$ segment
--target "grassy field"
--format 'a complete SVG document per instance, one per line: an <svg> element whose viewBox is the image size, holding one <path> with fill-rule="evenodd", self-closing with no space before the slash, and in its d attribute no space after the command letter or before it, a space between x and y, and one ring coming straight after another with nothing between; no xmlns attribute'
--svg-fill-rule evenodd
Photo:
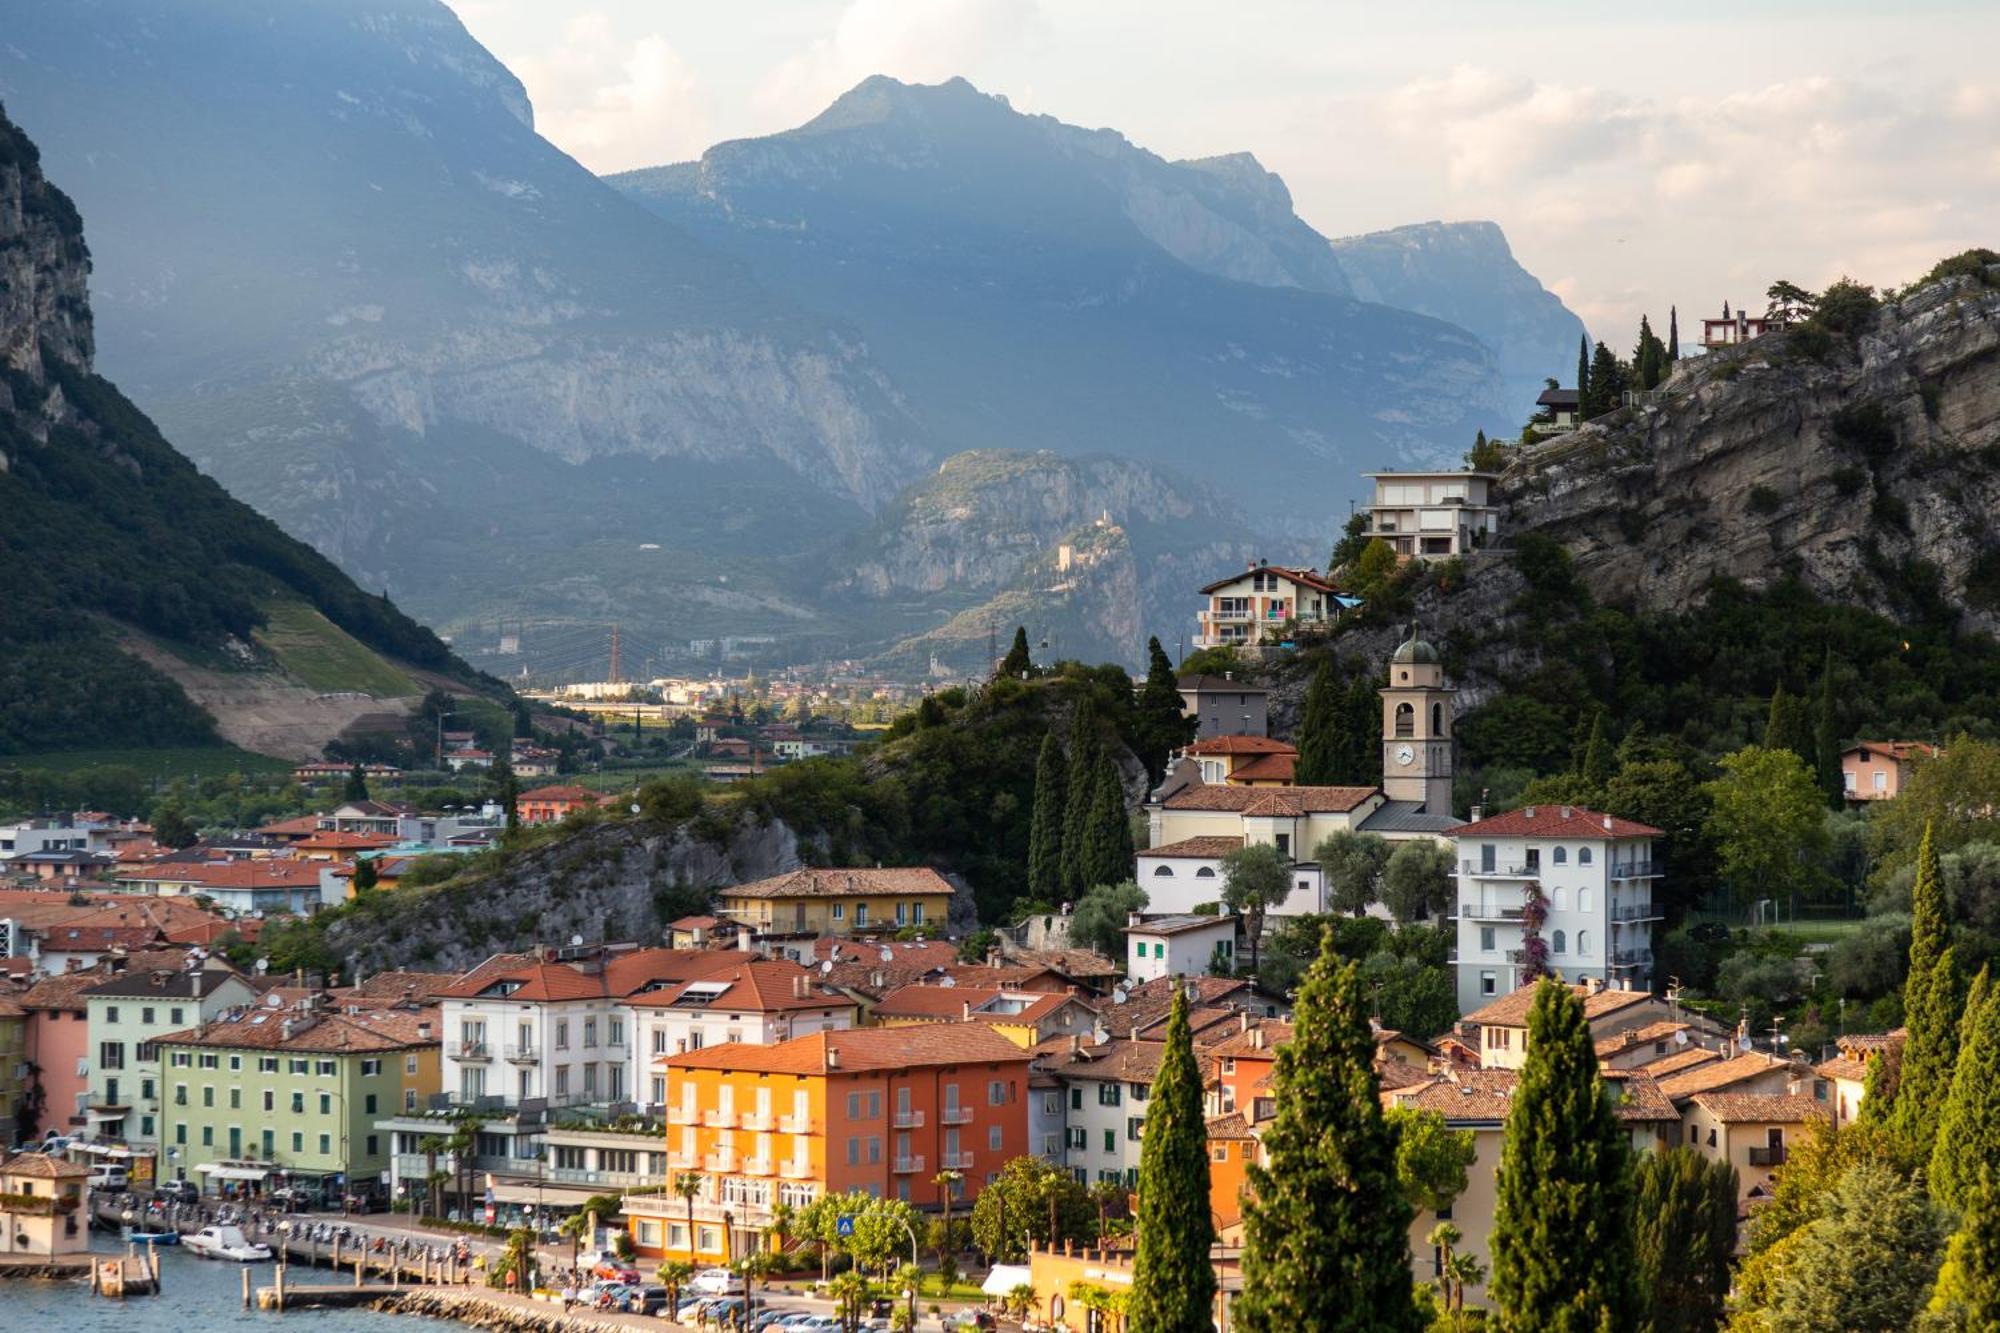
<svg viewBox="0 0 2000 1333"><path fill-rule="evenodd" d="M145 777L216 777L232 773L261 774L288 772L294 765L288 761L228 746L190 748L75 750L0 756L0 768L37 769L68 774L92 767L129 767Z"/></svg>
<svg viewBox="0 0 2000 1333"><path fill-rule="evenodd" d="M380 698L406 696L422 692L416 683L311 607L299 602L278 602L267 608L268 624L255 635L259 643L275 657L285 672L300 684L322 693L357 692Z"/></svg>

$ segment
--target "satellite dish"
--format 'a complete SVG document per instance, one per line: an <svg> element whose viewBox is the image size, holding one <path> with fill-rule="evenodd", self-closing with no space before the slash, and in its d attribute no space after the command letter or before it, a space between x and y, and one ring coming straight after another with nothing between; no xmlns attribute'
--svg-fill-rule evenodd
<svg viewBox="0 0 2000 1333"><path fill-rule="evenodd" d="M939 978L937 983L940 987L945 988L954 987L958 984L955 977L949 974L945 974Z"/></svg>
<svg viewBox="0 0 2000 1333"><path fill-rule="evenodd" d="M255 961L255 970L261 975L267 973L269 969L269 962L268 958L260 958Z"/></svg>
<svg viewBox="0 0 2000 1333"><path fill-rule="evenodd" d="M636 815L641 813L641 807L639 803L635 802L630 805L630 813Z"/></svg>
<svg viewBox="0 0 2000 1333"><path fill-rule="evenodd" d="M1674 1034L1674 1040L1677 1046L1685 1046L1689 1040L1686 1031L1684 1030L1677 1030Z"/></svg>
<svg viewBox="0 0 2000 1333"><path fill-rule="evenodd" d="M894 960L894 949L886 945L880 948L879 955L881 961L890 962Z"/></svg>
<svg viewBox="0 0 2000 1333"><path fill-rule="evenodd" d="M830 975L834 965L832 960L830 959L822 962L820 966L822 975Z"/></svg>
<svg viewBox="0 0 2000 1333"><path fill-rule="evenodd" d="M584 942L584 937L579 933L571 935L570 942L571 946L581 946Z"/></svg>

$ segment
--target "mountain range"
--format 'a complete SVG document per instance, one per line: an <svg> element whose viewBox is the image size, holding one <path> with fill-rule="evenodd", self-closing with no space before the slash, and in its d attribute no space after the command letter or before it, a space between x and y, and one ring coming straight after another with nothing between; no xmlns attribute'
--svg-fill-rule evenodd
<svg viewBox="0 0 2000 1333"><path fill-rule="evenodd" d="M717 146L699 162L599 180L535 133L524 88L437 0L82 0L61 7L7 4L0 91L91 220L101 364L210 475L360 578L449 630L466 653L492 646L497 621L526 622L523 642L616 620L646 656L710 635L773 636L798 654L889 650L967 610L961 589L893 605L868 593L869 536L949 459L969 451L1123 460L1163 489L1217 495L1240 519L1207 514L1161 547L1255 546L1288 559L1322 547L1363 466L1458 457L1474 430L1518 422L1531 369L1567 366L1580 325L1510 257L1496 229L1445 227L1423 246L1363 237L1333 245L1297 217L1282 182L1246 155L1170 163L1115 134L1026 115L958 80L929 88L870 78L797 131ZM1134 531L1153 520L1117 511L1114 486L1077 510ZM1046 558L1073 528L1036 528ZM1105 621L1100 639L1138 649Z"/></svg>

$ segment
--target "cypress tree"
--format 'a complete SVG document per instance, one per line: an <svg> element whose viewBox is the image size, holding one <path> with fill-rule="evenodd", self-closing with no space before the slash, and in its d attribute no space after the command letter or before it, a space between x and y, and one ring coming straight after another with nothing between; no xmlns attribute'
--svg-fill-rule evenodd
<svg viewBox="0 0 2000 1333"><path fill-rule="evenodd" d="M1156 636L1148 644L1149 668L1136 702L1134 723L1139 757L1146 767L1151 780L1156 783L1164 776L1167 759L1172 752L1186 745L1196 731L1196 720L1186 714L1179 691L1177 675Z"/></svg>
<svg viewBox="0 0 2000 1333"><path fill-rule="evenodd" d="M1079 794L1076 803L1088 807L1088 816L1082 838L1083 847L1079 867L1083 889L1109 884L1117 884L1131 878L1134 870L1134 857L1129 818L1125 803L1122 776L1115 761L1107 754L1101 754L1099 765L1090 785Z"/></svg>
<svg viewBox="0 0 2000 1333"><path fill-rule="evenodd" d="M1209 1173L1202 1081L1193 1050L1186 991L1176 988L1160 1064L1153 1083L1143 1131L1136 1217L1137 1250L1126 1312L1130 1328L1167 1333L1211 1333L1217 1284L1211 1253L1215 1238L1208 1191Z"/></svg>
<svg viewBox="0 0 2000 1333"><path fill-rule="evenodd" d="M1590 347L1587 334L1580 334L1576 379L1576 385L1579 401L1579 411L1590 390Z"/></svg>
<svg viewBox="0 0 2000 1333"><path fill-rule="evenodd" d="M1063 758L1060 745L1052 730L1045 734L1038 757L1030 833L1028 872L1028 895L1039 902L1053 904L1063 893L1062 857L1065 804L1065 779Z"/></svg>
<svg viewBox="0 0 2000 1333"><path fill-rule="evenodd" d="M1593 418L1614 411L1622 405L1622 397L1626 384L1626 370L1614 353L1600 341L1595 346L1591 357L1589 377L1589 395L1585 416Z"/></svg>
<svg viewBox="0 0 2000 1333"><path fill-rule="evenodd" d="M1949 1092L1956 1058L1963 995L1954 953L1948 942L1949 924L1932 828L1927 824L1920 846L1912 895L1912 934L1904 1000L1907 1035L1903 1050L1892 1123L1914 1161L1929 1162L1943 1104Z"/></svg>
<svg viewBox="0 0 2000 1333"><path fill-rule="evenodd" d="M1235 1306L1235 1326L1244 1333L1405 1333L1425 1326L1412 1297L1409 1245L1411 1209L1398 1184L1395 1137L1381 1110L1367 1000L1356 965L1341 963L1329 929L1296 997L1293 1040L1278 1050L1272 1085L1278 1114L1262 1138L1268 1165L1251 1164L1244 1220L1243 1291Z"/></svg>
<svg viewBox="0 0 2000 1333"><path fill-rule="evenodd" d="M1677 322L1677 307L1670 306L1670 327L1667 345L1667 358L1670 363L1677 362L1680 358L1680 353Z"/></svg>
<svg viewBox="0 0 2000 1333"><path fill-rule="evenodd" d="M1988 970L1982 968L1969 993L1962 1025L1960 1046L1948 1094L1939 1116L1937 1136L1930 1160L1929 1183L1933 1198L1950 1208L1966 1211L1973 1188L1983 1172L2000 1173L2000 995L1994 994Z"/></svg>
<svg viewBox="0 0 2000 1333"><path fill-rule="evenodd" d="M1989 1168L1968 1191L1958 1230L1951 1237L1929 1307L1931 1313L1945 1317L1944 1327L1972 1330L2000 1329L2000 1172Z"/></svg>
<svg viewBox="0 0 2000 1333"><path fill-rule="evenodd" d="M1615 772L1614 751L1604 731L1604 711L1600 708L1595 714L1584 753L1581 776L1601 792Z"/></svg>
<svg viewBox="0 0 2000 1333"><path fill-rule="evenodd" d="M1683 1146L1640 1156L1635 1173L1636 1265L1645 1314L1640 1333L1710 1333L1721 1324L1732 1277L1732 1264L1737 1242L1737 1172L1727 1161L1710 1159L1693 1149Z"/></svg>
<svg viewBox="0 0 2000 1333"><path fill-rule="evenodd" d="M1299 785L1332 785L1337 782L1341 767L1338 753L1342 739L1340 732L1341 699L1330 659L1322 658L1315 670L1305 698L1299 733L1294 781Z"/></svg>
<svg viewBox="0 0 2000 1333"><path fill-rule="evenodd" d="M1813 733L1814 765L1819 781L1831 808L1837 810L1842 807L1844 796L1837 716L1834 693L1832 655L1830 647L1825 654L1815 710Z"/></svg>
<svg viewBox="0 0 2000 1333"><path fill-rule="evenodd" d="M1529 1014L1527 1055L1509 1108L1498 1174L1489 1294L1496 1304L1501 1333L1585 1333L1632 1328L1638 1321L1629 1143L1602 1085L1582 1002L1569 987L1546 979L1540 983Z"/></svg>
<svg viewBox="0 0 2000 1333"><path fill-rule="evenodd" d="M1375 680L1364 672L1356 675L1349 684L1338 752L1342 757L1333 779L1337 785L1375 785L1380 781L1382 770L1382 703Z"/></svg>
<svg viewBox="0 0 2000 1333"><path fill-rule="evenodd" d="M1803 698L1790 695L1780 683L1774 690L1770 703L1763 740L1763 748L1770 750L1787 750L1799 756L1809 770L1817 772L1819 760L1806 704Z"/></svg>
<svg viewBox="0 0 2000 1333"><path fill-rule="evenodd" d="M369 800L369 792L363 765L358 761L353 764L344 789L344 799L351 802Z"/></svg>
<svg viewBox="0 0 2000 1333"><path fill-rule="evenodd" d="M1064 811L1062 850L1062 883L1065 896L1073 900L1091 886L1083 876L1086 838L1100 743L1097 735L1094 710L1088 695L1079 699L1073 712L1067 750L1066 804Z"/></svg>
<svg viewBox="0 0 2000 1333"><path fill-rule="evenodd" d="M1017 626L1012 643L1006 655L997 665L996 676L1019 678L1032 674L1032 660L1024 626Z"/></svg>

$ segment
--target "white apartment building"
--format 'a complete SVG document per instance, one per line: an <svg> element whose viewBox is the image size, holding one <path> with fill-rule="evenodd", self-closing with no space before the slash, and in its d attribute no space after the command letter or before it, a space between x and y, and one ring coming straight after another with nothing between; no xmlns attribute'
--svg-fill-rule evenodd
<svg viewBox="0 0 2000 1333"><path fill-rule="evenodd" d="M791 961L758 960L676 985L643 992L627 1000L634 1035L632 1061L627 1079L635 1097L650 1114L666 1110L667 1075L660 1063L664 1058L727 1043L769 1045L820 1031L857 1027L860 1005L844 992L819 985L811 971Z"/></svg>
<svg viewBox="0 0 2000 1333"><path fill-rule="evenodd" d="M1145 1118L1152 1087L1164 1047L1162 1043L1112 1039L1094 1045L1089 1039L1073 1039L1071 1051L1047 1071L1060 1086L1065 1109L1064 1152L1059 1160L1081 1184L1116 1181L1136 1188Z"/></svg>
<svg viewBox="0 0 2000 1333"><path fill-rule="evenodd" d="M1652 989L1651 929L1660 916L1653 889L1664 873L1655 852L1659 829L1574 806L1532 806L1459 826L1451 831L1458 863L1458 996L1460 1012L1470 1013L1517 989L1525 954L1524 916L1531 896L1539 894L1546 914L1538 935L1546 946L1548 968L1572 984L1594 979L1609 987L1645 991Z"/></svg>
<svg viewBox="0 0 2000 1333"><path fill-rule="evenodd" d="M1194 641L1196 647L1252 646L1279 641L1286 626L1319 626L1331 624L1347 606L1358 604L1353 598L1344 600L1328 577L1312 569L1287 568L1259 561L1251 564L1244 573L1231 575L1199 589L1208 604L1198 615L1199 629Z"/></svg>
<svg viewBox="0 0 2000 1333"><path fill-rule="evenodd" d="M1126 975L1133 983L1142 983L1163 977L1206 976L1219 949L1233 971L1238 921L1234 914L1150 916L1131 914L1126 935Z"/></svg>
<svg viewBox="0 0 2000 1333"><path fill-rule="evenodd" d="M1376 485L1365 535L1385 541L1401 556L1408 558L1447 558L1462 554L1490 541L1497 532L1498 508L1492 502L1491 488L1497 474L1469 471L1411 472L1367 473Z"/></svg>
<svg viewBox="0 0 2000 1333"><path fill-rule="evenodd" d="M466 1105L498 1098L494 1105L513 1107L534 1099L549 1107L621 1102L633 1099L632 1014L625 1001L648 990L672 986L746 963L750 957L739 952L656 949L594 951L572 958L490 961L439 993L443 1031L442 1091Z"/></svg>

